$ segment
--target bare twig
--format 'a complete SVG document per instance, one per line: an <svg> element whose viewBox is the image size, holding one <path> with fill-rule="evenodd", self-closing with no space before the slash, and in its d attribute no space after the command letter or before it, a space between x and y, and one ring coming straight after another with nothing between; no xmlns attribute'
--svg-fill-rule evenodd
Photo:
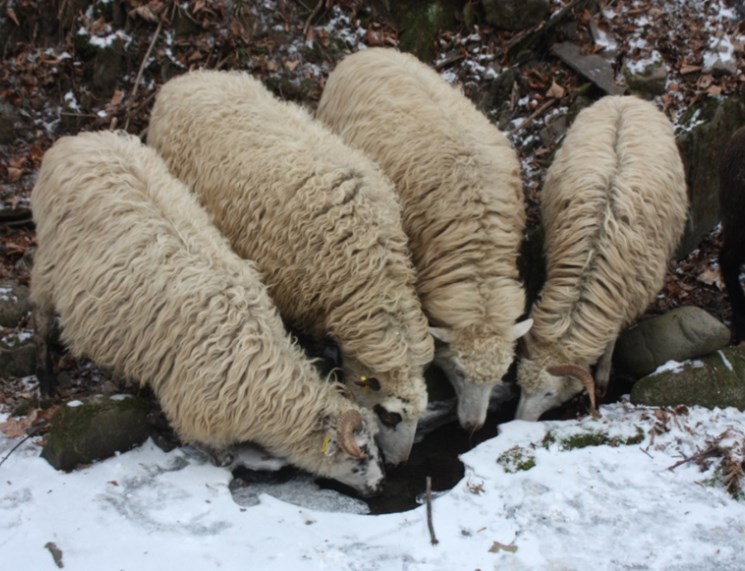
<svg viewBox="0 0 745 571"><path fill-rule="evenodd" d="M557 99L549 99L540 106L524 121L518 126L517 126L508 133L510 136L526 127L531 124L534 120L557 102Z"/></svg>
<svg viewBox="0 0 745 571"><path fill-rule="evenodd" d="M431 477L427 475L426 480L426 501L427 523L429 531L431 543L433 546L439 543L435 535L433 524L432 515L432 510Z"/></svg>
<svg viewBox="0 0 745 571"><path fill-rule="evenodd" d="M153 35L151 42L143 59L137 74L132 92L127 105L126 118L124 126L124 131L128 130L132 105L137 93L142 76L148 60L162 28L162 20L159 20L157 27Z"/></svg>
<svg viewBox="0 0 745 571"><path fill-rule="evenodd" d="M29 428L26 436L19 441L0 461L0 466L23 444L28 440L33 437L39 434L42 430L46 428L49 422L43 422L38 425L30 428Z"/></svg>
<svg viewBox="0 0 745 571"><path fill-rule="evenodd" d="M312 24L312 21L316 18L322 7L324 3L324 0L319 0L314 9L313 9L306 22L303 29L303 38L306 38L309 29Z"/></svg>
<svg viewBox="0 0 745 571"><path fill-rule="evenodd" d="M438 63L434 66L435 70L439 72L443 69L453 64L466 58L468 54L464 53L459 53L454 55L453 55Z"/></svg>
<svg viewBox="0 0 745 571"><path fill-rule="evenodd" d="M667 470L672 471L676 468L684 464L689 463L693 461L698 461L708 457L715 456L721 453L720 449L717 445L713 445L708 448L689 457L679 461L667 468Z"/></svg>

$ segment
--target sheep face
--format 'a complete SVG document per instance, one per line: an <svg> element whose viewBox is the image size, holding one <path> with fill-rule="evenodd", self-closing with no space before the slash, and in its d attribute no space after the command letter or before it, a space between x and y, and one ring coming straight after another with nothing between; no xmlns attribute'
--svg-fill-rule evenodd
<svg viewBox="0 0 745 571"><path fill-rule="evenodd" d="M341 415L333 421L327 420L308 440L313 447L309 454L321 457L321 466L316 471L326 477L332 478L354 489L363 496L367 497L381 493L385 474L380 453L375 441L378 430L376 421L370 411L358 411L354 410Z"/></svg>
<svg viewBox="0 0 745 571"><path fill-rule="evenodd" d="M584 386L580 380L573 376L557 376L548 372L548 368L535 359L523 358L518 367L517 380L521 390L520 398L515 418L522 420L537 421L543 413L553 408L558 407L583 391Z"/></svg>
<svg viewBox="0 0 745 571"><path fill-rule="evenodd" d="M461 425L467 431L474 432L483 426L492 394L497 385L502 393L497 396L502 400L509 400L511 392L501 381L513 359L516 339L528 332L533 320L527 320L514 325L505 337L491 332L475 331L471 329L451 330L431 327L430 332L443 343L436 348L435 362L443 371L454 388L458 401L458 418Z"/></svg>
<svg viewBox="0 0 745 571"><path fill-rule="evenodd" d="M422 370L413 371L408 368L395 369L391 371L374 373L353 358L344 358L345 383L358 404L374 412L379 430L376 439L387 464L394 466L407 461L414 441L418 420L427 408L427 393Z"/></svg>

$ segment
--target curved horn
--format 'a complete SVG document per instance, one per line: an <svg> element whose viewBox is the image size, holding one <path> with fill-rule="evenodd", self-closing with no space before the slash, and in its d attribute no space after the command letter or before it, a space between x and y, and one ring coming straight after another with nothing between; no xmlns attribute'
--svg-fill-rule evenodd
<svg viewBox="0 0 745 571"><path fill-rule="evenodd" d="M596 405L595 382L592 375L588 370L577 365L567 364L547 367L546 371L550 374L557 376L572 376L581 382L588 394L590 399L590 410L593 417L598 417Z"/></svg>
<svg viewBox="0 0 745 571"><path fill-rule="evenodd" d="M363 420L361 414L355 410L349 410L341 415L339 420L337 429L339 442L340 447L351 456L359 459L366 458L366 456L359 447L354 437L354 432L362 427Z"/></svg>

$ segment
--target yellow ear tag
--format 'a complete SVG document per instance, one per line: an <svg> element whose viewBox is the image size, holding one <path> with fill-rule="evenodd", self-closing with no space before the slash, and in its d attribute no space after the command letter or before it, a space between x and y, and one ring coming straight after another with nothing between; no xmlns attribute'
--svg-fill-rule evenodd
<svg viewBox="0 0 745 571"><path fill-rule="evenodd" d="M363 375L361 376L360 377L360 385L362 386L363 392L366 395L370 394L369 393L369 387L367 383L367 377Z"/></svg>
<svg viewBox="0 0 745 571"><path fill-rule="evenodd" d="M326 453L331 439L331 436L327 434L324 438L323 443L322 441L321 451L322 453Z"/></svg>

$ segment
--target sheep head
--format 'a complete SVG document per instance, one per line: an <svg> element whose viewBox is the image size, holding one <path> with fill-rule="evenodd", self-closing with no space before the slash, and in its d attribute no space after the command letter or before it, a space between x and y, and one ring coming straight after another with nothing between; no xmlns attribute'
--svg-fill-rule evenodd
<svg viewBox="0 0 745 571"><path fill-rule="evenodd" d="M527 357L522 359L518 367L518 384L522 390L515 418L523 420L537 421L544 412L561 405L585 390L590 397L592 415L597 416L595 396L595 384L591 372L586 368L571 364L553 365L544 365L537 359Z"/></svg>
<svg viewBox="0 0 745 571"><path fill-rule="evenodd" d="M425 412L427 405L427 396L422 367L404 367L391 370L374 372L354 358L343 358L345 384L359 405L373 411L378 427L376 439L387 464L395 466L408 460L413 444L419 418Z"/></svg>
<svg viewBox="0 0 745 571"><path fill-rule="evenodd" d="M311 439L316 445L319 438L320 443L315 452L322 454L323 474L357 490L362 496L373 496L381 491L385 475L379 450L375 442L377 425L370 411L361 411L355 408L351 408L339 414L336 418L331 417L326 420L315 438Z"/></svg>
<svg viewBox="0 0 745 571"><path fill-rule="evenodd" d="M513 359L516 340L526 334L532 325L531 319L514 324L506 334L500 335L490 331L467 329L457 330L431 327L430 330L434 337L443 342L436 347L435 362L443 371L454 388L458 399L458 418L462 428L473 433L484 425L490 399L495 387L501 384L502 378L507 371ZM504 386L504 400L509 399L510 391Z"/></svg>

